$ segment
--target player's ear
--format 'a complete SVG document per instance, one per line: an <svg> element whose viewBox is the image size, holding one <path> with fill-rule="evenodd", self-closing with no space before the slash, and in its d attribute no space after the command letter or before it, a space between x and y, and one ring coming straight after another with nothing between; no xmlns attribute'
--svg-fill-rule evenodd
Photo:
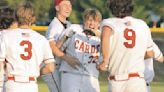
<svg viewBox="0 0 164 92"><path fill-rule="evenodd" d="M59 6L57 6L59 5L55 6L56 11L59 11Z"/></svg>

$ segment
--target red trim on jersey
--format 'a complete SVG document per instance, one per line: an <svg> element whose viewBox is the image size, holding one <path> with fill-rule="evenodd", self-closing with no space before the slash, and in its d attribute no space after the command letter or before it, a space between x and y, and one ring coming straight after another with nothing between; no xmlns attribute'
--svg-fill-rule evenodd
<svg viewBox="0 0 164 92"><path fill-rule="evenodd" d="M121 81L125 81L132 77L139 77L141 76L137 73L132 73L128 74L128 79L122 80L117 80L116 77L117 76L109 76L108 78L109 80Z"/></svg>

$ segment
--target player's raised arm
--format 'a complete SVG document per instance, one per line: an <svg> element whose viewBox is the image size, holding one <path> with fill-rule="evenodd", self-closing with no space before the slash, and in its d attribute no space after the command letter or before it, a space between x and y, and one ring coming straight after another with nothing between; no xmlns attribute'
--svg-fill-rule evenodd
<svg viewBox="0 0 164 92"><path fill-rule="evenodd" d="M112 33L112 29L110 27L106 26L105 26L102 28L103 32L102 30L101 43L101 48L103 57L103 61L102 62L99 66L98 68L103 71L106 71L108 67L109 59L109 44L110 46L109 42L110 44L110 39L109 38Z"/></svg>

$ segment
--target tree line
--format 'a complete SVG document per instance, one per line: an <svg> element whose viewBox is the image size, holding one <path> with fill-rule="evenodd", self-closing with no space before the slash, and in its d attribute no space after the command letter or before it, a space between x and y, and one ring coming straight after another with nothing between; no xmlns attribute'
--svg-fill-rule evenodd
<svg viewBox="0 0 164 92"><path fill-rule="evenodd" d="M69 19L71 22L76 23L82 23L82 16L85 9L90 8L95 8L99 10L102 14L104 19L112 16L110 11L107 9L106 4L106 0L72 0L73 8L72 14L71 15ZM143 19L148 23L151 21L150 17L150 13L152 12L156 14L162 16L160 17L164 17L164 5L163 7L164 0L134 0L135 9L133 13L133 14L135 17ZM53 18L55 14L54 4L54 0L29 0L27 1L31 1L35 9L38 22L39 21L51 21ZM0 0L0 6L7 6L11 7L15 9L19 4L28 0ZM2 5L2 1L4 1L5 1L5 5L4 2Z"/></svg>

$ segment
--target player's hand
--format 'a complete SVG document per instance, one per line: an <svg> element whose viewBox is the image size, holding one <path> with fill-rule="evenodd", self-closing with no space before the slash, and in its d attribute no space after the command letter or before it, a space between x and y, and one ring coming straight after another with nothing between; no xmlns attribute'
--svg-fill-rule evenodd
<svg viewBox="0 0 164 92"><path fill-rule="evenodd" d="M108 62L106 61L102 61L102 64L101 62L98 66L97 64L97 69L103 71L107 71L108 67Z"/></svg>
<svg viewBox="0 0 164 92"><path fill-rule="evenodd" d="M76 58L67 54L67 55L62 56L61 58L67 62L72 68L77 69L79 69L77 68L81 66L80 61Z"/></svg>
<svg viewBox="0 0 164 92"><path fill-rule="evenodd" d="M67 32L65 32L65 36L69 38L73 36L75 33L73 30L68 28L69 29L64 30Z"/></svg>

